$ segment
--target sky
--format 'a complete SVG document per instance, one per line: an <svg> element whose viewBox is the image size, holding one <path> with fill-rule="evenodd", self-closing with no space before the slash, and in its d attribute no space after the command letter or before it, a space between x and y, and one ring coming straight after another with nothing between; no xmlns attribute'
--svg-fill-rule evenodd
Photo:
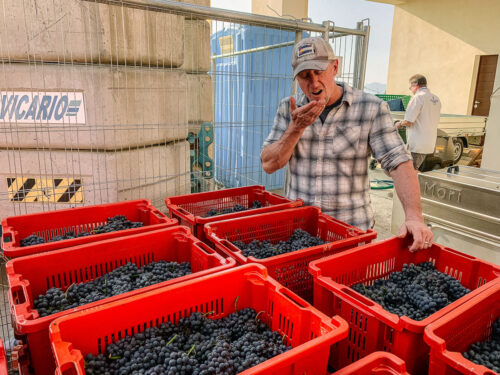
<svg viewBox="0 0 500 375"><path fill-rule="evenodd" d="M327 20L333 21L337 26L351 28L356 28L356 23L366 18L370 18L370 35L365 84L376 82L386 84L387 80L389 58L394 6L386 4L377 3L364 0L309 0L308 5L308 15L314 23L321 23ZM211 6L215 7L251 13L251 0L211 0Z"/></svg>

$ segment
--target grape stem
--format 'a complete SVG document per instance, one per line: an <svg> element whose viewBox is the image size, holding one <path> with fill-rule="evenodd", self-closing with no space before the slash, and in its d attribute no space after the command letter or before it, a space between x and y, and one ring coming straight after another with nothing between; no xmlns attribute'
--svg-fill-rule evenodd
<svg viewBox="0 0 500 375"><path fill-rule="evenodd" d="M239 296L237 296L234 303L235 307L235 314L237 311L237 305L239 298Z"/></svg>
<svg viewBox="0 0 500 375"><path fill-rule="evenodd" d="M255 321L256 322L260 314L264 313L266 311L260 311L256 314Z"/></svg>
<svg viewBox="0 0 500 375"><path fill-rule="evenodd" d="M176 333L169 341L166 345L167 346L171 344L178 336Z"/></svg>
<svg viewBox="0 0 500 375"><path fill-rule="evenodd" d="M76 285L76 283L72 283L67 289L65 293L65 297L67 300L67 295L70 288L74 285Z"/></svg>

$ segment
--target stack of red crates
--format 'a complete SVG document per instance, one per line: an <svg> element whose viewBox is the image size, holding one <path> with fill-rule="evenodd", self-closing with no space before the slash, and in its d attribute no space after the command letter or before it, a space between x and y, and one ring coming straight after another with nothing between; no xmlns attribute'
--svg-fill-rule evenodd
<svg viewBox="0 0 500 375"><path fill-rule="evenodd" d="M54 319L76 311L92 308L130 296L134 296L159 287L173 284L233 267L237 263L232 259L226 259L190 234L189 228L176 226L77 246L11 260L6 264L6 269L9 286L9 298L15 333L27 344L32 368L37 375L54 375L55 364L51 355L48 331L49 325ZM44 317L40 317L34 306L34 299L52 287L57 287L65 291L74 283L88 282L130 262L134 263L139 267L159 260L182 262L190 262L192 274L125 293Z"/></svg>
<svg viewBox="0 0 500 375"><path fill-rule="evenodd" d="M188 226L196 237L209 244L210 243L205 236L203 228L205 224L217 221L231 219L251 215L259 215L264 213L302 206L304 202L299 199L294 201L267 191L264 186L257 185L238 188L227 189L216 191L169 197L165 199L165 203L169 212L170 217L178 220L181 225ZM213 209L220 211L233 208L237 204L247 208L252 207L253 201L259 201L262 207L260 208L206 217L207 213Z"/></svg>
<svg viewBox="0 0 500 375"><path fill-rule="evenodd" d="M385 351L393 353L405 361L409 372L413 374L422 374L428 371L429 348L424 341L424 330L426 326L456 309L466 302L487 290L494 285L500 275L500 267L490 263L442 246L434 245L430 248L413 253L408 251L411 240L394 238L363 246L312 262L309 267L314 279L314 306L329 316L338 315L344 318L350 326L349 338L338 344L332 352L330 364L334 369L340 369L375 351ZM421 321L417 321L404 316L400 317L385 310L378 304L350 288L351 285L359 283L371 284L374 280L387 277L391 272L400 271L404 264L429 262L433 263L438 271L445 273L459 280L471 292Z"/></svg>
<svg viewBox="0 0 500 375"><path fill-rule="evenodd" d="M371 242L376 236L376 232L371 230L365 231L356 228L321 213L319 208L310 206L285 210L211 223L205 226L206 235L214 244L217 251L235 259L240 264L256 263L266 266L270 275L280 283L305 299L312 302L312 292L313 280L308 271L309 262L329 255L338 253L357 246ZM247 243L255 239L260 241L269 240L273 243L288 240L296 229L301 229L314 236L320 237L326 244L316 246L263 259L258 259L252 256L246 257L242 254L241 250L231 243L238 240Z"/></svg>
<svg viewBox="0 0 500 375"><path fill-rule="evenodd" d="M500 318L500 281L496 285L480 294L426 327L424 339L430 347L430 354L429 375L458 375L462 374L473 375L494 375L493 371L484 366L472 362L464 357L462 353L468 351L471 344L476 342L489 340L491 336L493 323Z"/></svg>
<svg viewBox="0 0 500 375"><path fill-rule="evenodd" d="M324 374L326 371L330 346L347 336L347 323L338 317L329 318L295 295L269 277L265 268L258 265L246 265L162 288L65 316L54 321L50 327L52 347L57 363L56 374L63 375L85 374L84 365L84 357L89 353L97 354L105 352L106 346L136 329L136 333L150 327L157 326L164 322L177 323L179 319L195 312L207 313L207 319L220 319L240 309L252 308L259 313L257 317L274 331L278 331L293 349L274 357L239 374L242 375L287 375Z"/></svg>

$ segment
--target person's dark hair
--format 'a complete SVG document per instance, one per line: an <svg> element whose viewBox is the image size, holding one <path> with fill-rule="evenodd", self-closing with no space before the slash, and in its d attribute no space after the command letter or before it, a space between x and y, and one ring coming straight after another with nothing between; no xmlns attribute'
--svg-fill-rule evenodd
<svg viewBox="0 0 500 375"><path fill-rule="evenodd" d="M415 83L419 86L421 87L425 87L427 86L427 82L426 77L420 74L416 74L411 77L410 78L410 83Z"/></svg>

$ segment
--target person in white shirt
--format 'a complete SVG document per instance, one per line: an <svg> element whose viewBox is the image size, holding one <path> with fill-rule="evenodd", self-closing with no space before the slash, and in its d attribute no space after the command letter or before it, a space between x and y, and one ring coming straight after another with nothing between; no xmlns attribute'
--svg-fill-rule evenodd
<svg viewBox="0 0 500 375"><path fill-rule="evenodd" d="M410 84L409 88L414 95L410 101L406 110L405 116L403 121L396 121L396 128L407 127L407 140L409 151L412 153L414 169L418 170L428 154L433 154L435 147L437 135L437 128L440 120L441 100L427 88L427 80L422 74L415 74L409 79Z"/></svg>

